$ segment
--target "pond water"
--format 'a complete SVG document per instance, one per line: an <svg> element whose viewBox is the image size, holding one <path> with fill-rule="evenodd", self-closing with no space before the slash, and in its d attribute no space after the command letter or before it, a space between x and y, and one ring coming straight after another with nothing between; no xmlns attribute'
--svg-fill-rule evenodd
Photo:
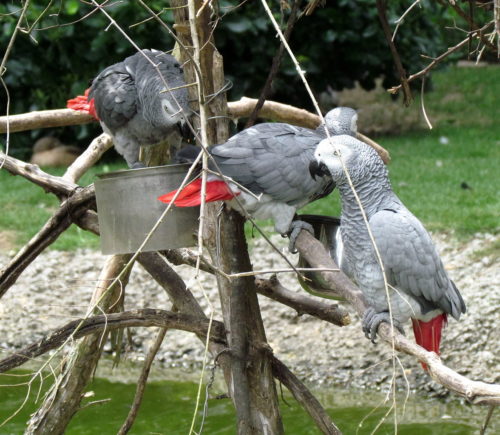
<svg viewBox="0 0 500 435"><path fill-rule="evenodd" d="M181 374L169 372L162 381L157 380L161 374L156 370L153 381L148 384L141 409L130 434L188 434L196 401L197 383ZM486 413L486 408L446 403L414 396L406 403L404 416L399 417L397 434L406 435L434 434L439 435L462 435L477 434ZM126 417L135 392L135 384L115 373L105 378L97 377L88 388L93 394L83 402L111 399L100 404L89 406L77 413L67 430L66 435L99 435L115 434ZM362 391L345 391L331 388L313 391L344 434L370 434L387 411L387 406L374 409L384 400L384 395ZM208 409L203 428L204 434L235 434L235 416L230 399L208 399ZM14 371L15 376L0 374L0 422L2 422L22 404L27 391L27 386L6 386L21 383L27 379L26 372ZM289 394L284 393L281 406L286 433L295 435L320 434L310 419ZM26 404L14 418L0 428L0 435L22 434L29 416L37 407L35 401L39 386L39 380L32 384L32 391ZM392 417L378 429L377 434L395 434ZM224 392L220 380L211 390L211 397ZM487 434L500 433L499 421L494 421ZM194 429L199 430L202 418L200 412ZM402 411L404 395L398 399L398 408ZM42 387L43 392L51 380L47 380Z"/></svg>

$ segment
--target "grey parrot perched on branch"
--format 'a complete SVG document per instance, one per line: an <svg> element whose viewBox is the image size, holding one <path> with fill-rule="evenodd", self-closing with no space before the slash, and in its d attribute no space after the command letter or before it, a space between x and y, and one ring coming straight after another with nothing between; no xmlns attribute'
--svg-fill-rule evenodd
<svg viewBox="0 0 500 435"><path fill-rule="evenodd" d="M129 167L133 168L145 166L139 161L139 152L140 146L152 145L162 142L173 135L180 137L181 129L191 114L188 103L188 95L183 76L183 71L178 61L172 56L157 50L149 50L145 49L105 69L93 80L90 88L82 95L68 101L67 108L87 112L100 121L103 131L111 135L116 149L125 159Z"/></svg>
<svg viewBox="0 0 500 435"><path fill-rule="evenodd" d="M314 159L314 151L320 141L326 137L323 125L314 130L281 123L262 123L246 129L232 137L226 143L213 146L209 150L214 162L210 161L209 168L214 171L220 170L225 177L229 177L227 185L221 176L210 174L207 179L206 201L227 200L232 207L242 212L238 201L251 216L258 219L273 219L276 231L284 236L289 234L290 240L289 250L293 252L295 239L302 227L312 232L312 228L308 223L293 219L297 210L311 202L329 194L336 187L329 175L314 181L310 176L308 170L310 162ZM343 134L355 135L357 115L352 108L336 108L329 112L324 119L330 135ZM180 207L200 205L201 199L201 179L196 179L181 191L174 203ZM177 191L172 191L158 198L163 202L170 203ZM192 161L194 147L190 147L185 154L191 154ZM178 160L186 162L190 160L181 156Z"/></svg>
<svg viewBox="0 0 500 435"><path fill-rule="evenodd" d="M363 332L374 342L379 324L384 321L389 322L389 307L383 273L360 208L341 164L341 156L364 210L384 268L394 325L402 331L402 325L411 318L417 343L430 351L439 352L441 332L449 314L457 320L466 310L465 304L453 281L449 278L430 236L421 223L404 205L392 190L385 165L373 149L355 138L343 135L322 141L314 152L315 159L310 166L311 176L330 174L339 191L342 205L341 224L340 228L344 252L345 270L361 289L370 307L363 317Z"/></svg>

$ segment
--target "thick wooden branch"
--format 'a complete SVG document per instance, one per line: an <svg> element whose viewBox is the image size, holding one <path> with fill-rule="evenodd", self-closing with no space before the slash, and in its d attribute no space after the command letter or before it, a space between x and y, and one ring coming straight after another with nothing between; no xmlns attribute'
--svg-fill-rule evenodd
<svg viewBox="0 0 500 435"><path fill-rule="evenodd" d="M52 110L36 111L27 113L0 117L0 133L5 133L8 131L11 133L41 128L58 127L64 126L86 124L95 121L93 117L86 113L69 109L56 109Z"/></svg>
<svg viewBox="0 0 500 435"><path fill-rule="evenodd" d="M271 359L272 362L273 374L281 383L285 385L295 398L309 414L316 423L323 434L334 435L341 434L340 430L336 427L334 423L316 398L307 388L288 368L288 367L275 357Z"/></svg>
<svg viewBox="0 0 500 435"><path fill-rule="evenodd" d="M347 311L335 304L318 298L313 298L305 294L293 292L284 287L279 281L276 276L268 280L262 279L256 279L257 292L269 298L295 309L300 314L308 314L339 326L345 326L351 323L350 317Z"/></svg>
<svg viewBox="0 0 500 435"><path fill-rule="evenodd" d="M69 166L62 178L69 182L76 183L87 170L95 164L108 149L112 147L113 143L111 137L105 133L103 133L92 141L85 151Z"/></svg>
<svg viewBox="0 0 500 435"><path fill-rule="evenodd" d="M305 110L289 105L273 101L265 101L263 106L259 112L259 117L292 124L313 129L319 126L320 122L319 116ZM10 116L9 120L11 127L11 131L22 131L37 128L49 127L51 125L45 125L46 122L50 123L55 113L60 119L60 125L73 125L78 118L73 116L70 112L79 113L69 109L60 109L58 110L52 110L42 111ZM257 104L258 100L252 98L242 97L239 101L227 103L229 114L232 118L236 119L250 116ZM371 146L375 148L385 163L389 163L390 159L388 151L368 137L358 133L357 137ZM6 117L0 117L0 133L5 133ZM81 119L92 118L88 115L82 114ZM64 124L64 119L67 119L68 123ZM30 119L32 114L35 114L32 119Z"/></svg>
<svg viewBox="0 0 500 435"><path fill-rule="evenodd" d="M109 331L129 327L156 327L182 330L200 335L206 336L209 329L209 320L186 314L154 309L142 309L92 317L72 321L51 333L47 336L33 344L0 361L0 373L16 368L28 361L60 346L72 333L76 339L105 330ZM217 343L225 344L225 329L221 322L214 320L210 331L210 339Z"/></svg>
<svg viewBox="0 0 500 435"><path fill-rule="evenodd" d="M70 196L74 190L80 187L77 184L68 182L60 177L51 175L41 170L37 165L31 164L4 154L1 150L0 152L0 165L2 167L13 175L18 175L23 177L35 184L43 188L45 191L54 193L57 197Z"/></svg>
<svg viewBox="0 0 500 435"><path fill-rule="evenodd" d="M395 349L413 356L428 366L430 376L437 382L473 403L492 404L500 405L500 385L471 380L461 375L444 365L435 353L427 351L401 334L396 330L391 333L390 326L386 323L382 323L378 330L378 336L391 345L393 340ZM301 231L297 239L295 246L303 257L313 268L339 268L325 251L322 244L306 231ZM324 281L337 293L346 298L354 307L360 316L364 314L366 307L366 303L360 290L339 270L338 272L320 272Z"/></svg>
<svg viewBox="0 0 500 435"><path fill-rule="evenodd" d="M90 186L73 191L74 193L66 200L61 205L57 212L53 215L36 235L26 244L0 273L0 298L4 295L7 290L12 286L20 275L26 268L43 250L54 242L73 222L77 220L82 216L94 205L95 197L94 185Z"/></svg>

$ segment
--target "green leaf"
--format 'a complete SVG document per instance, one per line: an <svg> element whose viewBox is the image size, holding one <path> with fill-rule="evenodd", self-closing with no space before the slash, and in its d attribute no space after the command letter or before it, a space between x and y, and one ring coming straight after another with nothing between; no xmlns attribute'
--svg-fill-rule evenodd
<svg viewBox="0 0 500 435"><path fill-rule="evenodd" d="M65 8L65 12L69 15L74 15L79 11L80 5L79 1L77 0L66 0L64 8Z"/></svg>

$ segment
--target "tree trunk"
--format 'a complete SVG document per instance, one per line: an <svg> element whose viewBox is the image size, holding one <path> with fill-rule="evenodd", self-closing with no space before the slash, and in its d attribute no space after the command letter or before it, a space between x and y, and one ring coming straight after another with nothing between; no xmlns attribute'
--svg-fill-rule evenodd
<svg viewBox="0 0 500 435"><path fill-rule="evenodd" d="M261 433L278 434L284 433L278 403L278 398L267 352L268 348L256 294L255 282L253 278L244 277L229 281L219 276L218 283L223 309L223 317L228 333L231 355L231 381L228 385L238 419L238 434ZM184 0L172 0L179 39L185 47L200 47L198 67L201 73L202 92L208 102L202 109L206 114L206 145L225 142L228 137L227 105L225 94L220 92L224 86L223 61L213 42L209 7L205 7L196 22L199 44L193 42L189 28L189 11ZM240 272L252 270L244 233L244 219L236 212L225 210L219 215L220 204L206 206L204 221L203 238L215 263L220 265L225 272ZM198 55L195 50L189 50L189 56L185 50L181 50L182 61L185 65L185 75L187 84L198 81L192 60ZM195 7L198 12L202 2L194 0ZM198 95L192 95L192 99L198 100ZM216 227L219 218L221 228ZM195 87L190 87L190 92L194 91ZM205 98L200 98L203 104Z"/></svg>
<svg viewBox="0 0 500 435"><path fill-rule="evenodd" d="M46 395L43 403L36 413L31 416L25 434L55 435L63 434L74 414L78 411L84 391L94 373L101 355L102 347L106 340L108 333L97 333L81 340L72 350L58 378ZM111 312L121 297L127 283L129 273L120 281L108 289L109 283L119 274L130 259L130 255L115 255L108 258L101 273L93 295L92 302L98 306L93 311L94 315Z"/></svg>

